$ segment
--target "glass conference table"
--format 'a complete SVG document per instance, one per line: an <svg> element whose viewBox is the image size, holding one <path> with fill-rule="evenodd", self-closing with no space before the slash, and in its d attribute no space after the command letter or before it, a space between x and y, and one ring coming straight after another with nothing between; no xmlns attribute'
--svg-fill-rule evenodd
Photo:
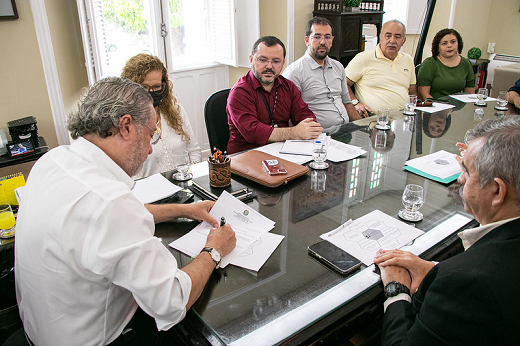
<svg viewBox="0 0 520 346"><path fill-rule="evenodd" d="M318 340L324 340L335 330L341 329L346 341L373 314L382 314L383 293L380 278L374 271L374 265L366 266L348 276L338 274L308 255L307 246L320 241L320 235L337 227L349 219L356 219L374 210L379 210L396 218L399 210L403 208L401 197L406 184L412 183L424 186L425 204L420 210L425 218L415 226L426 232L406 247L424 258L440 260L462 250L456 234L461 229L477 225L472 216L464 211L461 186L457 181L446 185L403 170L405 160L443 150L457 154L456 142L463 141L466 131L484 119L515 113L516 109L510 105L510 111L500 112L494 110L495 102L488 102L483 115L475 114L475 105L446 98L457 107L431 115L418 111L414 117L406 117L400 112L391 113L391 130L378 135L373 117L364 119L345 127L336 138L367 150L366 154L353 160L331 164L327 170L319 171L310 170L306 175L277 188L267 188L239 177L233 178L257 191L258 196L248 204L277 224L271 232L286 236L258 273L232 266L215 271L204 291L180 325L192 344L243 345L308 344ZM157 224L156 234L166 245L184 234L196 225L194 221L180 220L175 222ZM192 259L178 251L170 248L182 268ZM207 163L193 167L195 176L207 174ZM436 138L428 134L434 123L438 124Z"/></svg>

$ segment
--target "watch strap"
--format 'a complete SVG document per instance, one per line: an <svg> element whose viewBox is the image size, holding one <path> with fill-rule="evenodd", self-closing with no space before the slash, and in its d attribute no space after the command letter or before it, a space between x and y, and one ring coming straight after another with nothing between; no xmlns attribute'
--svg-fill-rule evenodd
<svg viewBox="0 0 520 346"><path fill-rule="evenodd" d="M201 250L201 254L202 252L206 252L210 254L211 258L215 263L216 264L215 269L218 269L220 266L221 258L220 260L220 255L218 252L218 251L211 247L205 247ZM216 258L214 253L218 254L218 259Z"/></svg>

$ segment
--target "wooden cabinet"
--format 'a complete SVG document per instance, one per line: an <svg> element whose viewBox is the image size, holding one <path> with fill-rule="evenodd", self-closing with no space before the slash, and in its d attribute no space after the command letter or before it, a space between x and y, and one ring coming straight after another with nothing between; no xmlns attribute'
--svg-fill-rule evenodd
<svg viewBox="0 0 520 346"><path fill-rule="evenodd" d="M334 31L334 41L329 55L333 58L339 60L345 67L355 55L364 49L364 45L362 31L364 24L372 24L376 26L378 38L381 31L384 11L383 10L384 1L363 1L359 10L349 11L343 4L343 0L315 0L313 15L327 18L332 23Z"/></svg>

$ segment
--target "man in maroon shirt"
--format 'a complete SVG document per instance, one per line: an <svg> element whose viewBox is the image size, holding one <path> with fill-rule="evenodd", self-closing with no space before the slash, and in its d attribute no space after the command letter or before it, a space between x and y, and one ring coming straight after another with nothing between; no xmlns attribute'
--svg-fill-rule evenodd
<svg viewBox="0 0 520 346"><path fill-rule="evenodd" d="M256 41L249 57L252 70L240 78L231 90L227 102L227 110L230 135L227 150L229 154L258 147L271 142L284 141L290 139L315 139L321 134L322 128L316 121L315 117L301 97L301 93L294 83L280 75L285 59L286 52L284 44L277 38L273 36L264 36Z"/></svg>

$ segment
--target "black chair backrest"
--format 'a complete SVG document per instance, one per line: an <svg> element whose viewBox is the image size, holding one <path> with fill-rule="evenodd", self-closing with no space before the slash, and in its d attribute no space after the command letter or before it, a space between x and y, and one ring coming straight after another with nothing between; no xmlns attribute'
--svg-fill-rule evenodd
<svg viewBox="0 0 520 346"><path fill-rule="evenodd" d="M210 151L215 147L223 151L227 150L227 145L229 138L229 129L226 110L227 99L231 89L227 88L216 92L209 96L205 104L204 113L206 127L210 144Z"/></svg>
<svg viewBox="0 0 520 346"><path fill-rule="evenodd" d="M418 64L415 68L415 73L416 77L417 77L421 64Z"/></svg>

